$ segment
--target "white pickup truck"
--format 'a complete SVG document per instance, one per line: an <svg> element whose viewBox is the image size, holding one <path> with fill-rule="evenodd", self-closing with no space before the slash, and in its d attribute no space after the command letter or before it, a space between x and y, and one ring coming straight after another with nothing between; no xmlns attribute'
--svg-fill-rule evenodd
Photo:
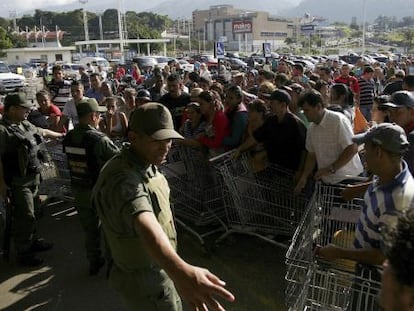
<svg viewBox="0 0 414 311"><path fill-rule="evenodd" d="M4 62L0 61L0 94L17 91L23 88L25 83L25 77L17 74L12 73L8 67Z"/></svg>

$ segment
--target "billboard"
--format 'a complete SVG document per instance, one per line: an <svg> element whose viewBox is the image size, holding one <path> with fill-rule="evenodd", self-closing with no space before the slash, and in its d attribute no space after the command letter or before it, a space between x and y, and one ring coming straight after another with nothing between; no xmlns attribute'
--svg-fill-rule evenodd
<svg viewBox="0 0 414 311"><path fill-rule="evenodd" d="M233 21L232 25L233 33L252 33L252 22L250 21Z"/></svg>

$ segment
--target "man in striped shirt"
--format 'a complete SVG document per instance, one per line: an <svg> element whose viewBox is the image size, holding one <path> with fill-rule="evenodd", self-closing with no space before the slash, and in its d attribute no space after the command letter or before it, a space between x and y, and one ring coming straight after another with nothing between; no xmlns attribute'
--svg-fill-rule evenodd
<svg viewBox="0 0 414 311"><path fill-rule="evenodd" d="M360 110L368 122L371 120L371 111L374 98L375 84L373 80L374 70L371 66L364 66L363 73L361 77L358 82L360 89L360 97L359 106Z"/></svg>
<svg viewBox="0 0 414 311"><path fill-rule="evenodd" d="M51 95L51 101L62 110L71 97L71 84L68 80L64 80L63 75L63 68L59 65L55 65L52 69L53 76L52 80L48 83L47 87Z"/></svg>
<svg viewBox="0 0 414 311"><path fill-rule="evenodd" d="M354 248L341 248L334 246L326 246L318 249L318 255L328 260L334 260L340 258L356 261L363 264L376 265L381 265L386 258L381 247L380 228L385 225L389 226L395 224L400 213L409 207L414 197L414 180L408 169L406 162L401 158L409 145L404 130L396 124L383 123L353 138L354 142L365 145L365 153L368 170L374 174L373 181L365 193L364 198L365 203L362 207L355 234Z"/></svg>

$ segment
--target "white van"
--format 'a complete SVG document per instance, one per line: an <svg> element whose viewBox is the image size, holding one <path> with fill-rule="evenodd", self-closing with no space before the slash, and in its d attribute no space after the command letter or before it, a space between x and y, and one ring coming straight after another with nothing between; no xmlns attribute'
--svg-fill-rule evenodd
<svg viewBox="0 0 414 311"><path fill-rule="evenodd" d="M112 68L109 63L105 58L101 57L84 57L80 59L79 64L85 67L86 69L88 63L92 65L95 69L96 71L98 66L102 66L103 69L108 72L112 72Z"/></svg>

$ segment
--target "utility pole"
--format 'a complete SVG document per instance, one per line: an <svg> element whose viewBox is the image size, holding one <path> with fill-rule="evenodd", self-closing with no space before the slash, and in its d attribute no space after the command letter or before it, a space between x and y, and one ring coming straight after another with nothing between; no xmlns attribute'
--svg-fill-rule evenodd
<svg viewBox="0 0 414 311"><path fill-rule="evenodd" d="M102 21L103 11L99 10L101 11L98 11L97 13L99 20L99 24L100 36L100 40L103 40L103 28Z"/></svg>
<svg viewBox="0 0 414 311"><path fill-rule="evenodd" d="M83 14L84 32L85 37L85 41L89 41L88 21L87 17L87 13L85 8L85 4L89 1L87 0L79 0L79 1L83 6L82 10ZM89 51L89 44L87 44L87 48Z"/></svg>
<svg viewBox="0 0 414 311"><path fill-rule="evenodd" d="M362 50L361 54L364 54L365 52L365 45L366 27L366 0L363 0L363 16L362 35Z"/></svg>

